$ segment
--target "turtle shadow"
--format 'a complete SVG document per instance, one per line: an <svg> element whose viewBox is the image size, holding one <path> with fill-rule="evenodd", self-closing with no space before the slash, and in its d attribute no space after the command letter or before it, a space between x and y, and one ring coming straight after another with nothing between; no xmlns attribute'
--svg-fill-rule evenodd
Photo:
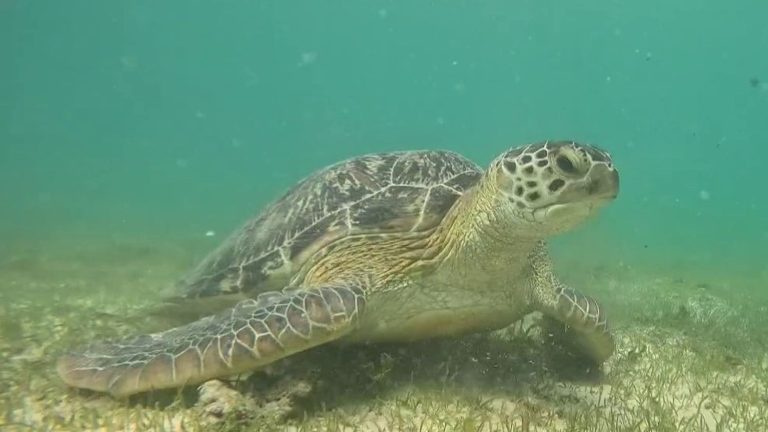
<svg viewBox="0 0 768 432"><path fill-rule="evenodd" d="M418 342L345 346L329 345L296 355L283 361L275 375L256 373L237 388L246 393L254 393L279 383L290 388L290 382L309 384L312 390L291 401L291 410L285 415L290 418L307 418L332 409L368 405L378 400L401 397L408 389L453 397L497 397L511 399L521 399L549 384L568 382L581 385L600 385L604 377L599 367L570 348L524 337L507 338L497 335L482 334L455 338L437 339ZM281 394L290 397L290 389Z"/></svg>
<svg viewBox="0 0 768 432"><path fill-rule="evenodd" d="M397 398L412 390L449 397L523 399L535 392L546 392L546 386L564 382L588 385L600 384L604 376L599 368L558 340L538 337L511 336L504 330L490 333L406 343L348 345L330 344L299 353L274 363L264 370L227 381L228 386L250 400L256 408L279 405L282 419L311 418L333 409L369 406L377 401ZM153 391L131 396L118 402L124 406L156 409L191 408L200 404L199 386L187 386L183 388ZM105 395L87 390L72 390L82 398L96 400Z"/></svg>

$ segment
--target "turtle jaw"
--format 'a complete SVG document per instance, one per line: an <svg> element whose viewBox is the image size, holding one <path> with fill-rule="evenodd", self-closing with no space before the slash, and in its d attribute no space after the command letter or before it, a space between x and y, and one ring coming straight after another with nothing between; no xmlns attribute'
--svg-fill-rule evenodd
<svg viewBox="0 0 768 432"><path fill-rule="evenodd" d="M563 232L573 228L585 221L596 215L600 209L611 202L607 199L605 200L584 202L562 203L555 203L533 211L533 216L534 220L544 225L553 227L549 231L553 233Z"/></svg>
<svg viewBox="0 0 768 432"><path fill-rule="evenodd" d="M610 204L617 198L619 190L619 178L618 171L606 165L600 164L592 167L588 175L581 180L570 184L564 188L556 201L549 204L533 210L534 220L543 224L552 226L555 232L562 232L573 228L593 217L604 207Z"/></svg>

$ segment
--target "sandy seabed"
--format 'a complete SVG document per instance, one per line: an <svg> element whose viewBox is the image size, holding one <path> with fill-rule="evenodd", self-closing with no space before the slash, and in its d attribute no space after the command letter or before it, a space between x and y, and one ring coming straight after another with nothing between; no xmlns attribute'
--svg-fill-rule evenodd
<svg viewBox="0 0 768 432"><path fill-rule="evenodd" d="M285 359L262 371L224 381L211 381L195 388L141 395L125 400L67 388L56 376L54 364L58 352L94 340L143 332L141 312L159 299L159 289L170 285L195 259L186 247L158 247L149 242L117 242L55 251L41 247L17 248L0 256L0 407L0 431L258 431L262 430L313 431L750 431L768 431L768 293L742 286L738 292L726 284L674 275L651 275L624 267L559 269L565 280L575 279L590 286L578 286L601 300L610 312L617 341L617 354L600 370L594 370L562 348L535 314L509 328L492 333L412 344L348 347L326 346Z"/></svg>

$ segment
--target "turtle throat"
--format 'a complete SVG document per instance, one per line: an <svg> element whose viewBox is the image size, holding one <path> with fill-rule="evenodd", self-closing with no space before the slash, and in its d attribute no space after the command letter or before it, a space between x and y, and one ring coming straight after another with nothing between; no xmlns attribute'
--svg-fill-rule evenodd
<svg viewBox="0 0 768 432"><path fill-rule="evenodd" d="M519 220L512 216L510 207L492 180L486 175L475 188L466 192L451 210L444 222L449 232L447 245L451 255L466 257L470 256L483 259L493 257L512 259L519 255L525 256L536 247L542 236L534 234L536 230L531 230L529 224L521 224Z"/></svg>

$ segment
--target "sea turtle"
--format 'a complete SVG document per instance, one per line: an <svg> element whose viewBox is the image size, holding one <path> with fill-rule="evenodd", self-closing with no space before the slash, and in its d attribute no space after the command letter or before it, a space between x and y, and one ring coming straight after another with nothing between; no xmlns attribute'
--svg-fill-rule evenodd
<svg viewBox="0 0 768 432"><path fill-rule="evenodd" d="M601 363L611 356L615 348L604 311L595 300L560 282L553 272L545 241L549 237L573 228L618 196L619 176L608 153L596 147L569 141L547 141L509 149L497 156L485 170L458 153L439 150L405 151L369 154L338 162L305 178L234 233L181 281L183 298L208 305L210 315L169 330L116 341L101 342L61 356L56 364L59 375L70 386L108 392L117 398L154 389L180 387L259 368L287 356L332 341L361 342L404 341L500 329L537 310L561 322L588 359Z"/></svg>

